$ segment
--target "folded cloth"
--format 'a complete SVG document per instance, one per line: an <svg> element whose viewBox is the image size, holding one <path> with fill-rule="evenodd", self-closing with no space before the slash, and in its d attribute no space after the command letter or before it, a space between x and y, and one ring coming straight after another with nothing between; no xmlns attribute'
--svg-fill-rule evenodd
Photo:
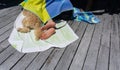
<svg viewBox="0 0 120 70"><path fill-rule="evenodd" d="M84 21L90 23L99 23L100 21L101 20L97 18L92 12L88 12L80 11L80 9L74 7L74 11L73 16L74 17L76 21Z"/></svg>
<svg viewBox="0 0 120 70"><path fill-rule="evenodd" d="M34 34L34 30L30 31L32 32L26 33L21 33L17 31L18 26L19 27L22 27L22 21L24 17L22 13L20 13L17 18L14 24L14 27L12 32L8 40L11 45L20 52L24 53L37 52L43 51L47 50L52 47L57 47L61 48L65 47L71 43L77 40L78 38L78 37L70 27L67 23L66 21L62 21L56 24L56 29L57 27L56 33L46 40L42 40L36 41L35 38Z"/></svg>
<svg viewBox="0 0 120 70"><path fill-rule="evenodd" d="M20 5L25 9L30 11L37 15L40 19L40 20L44 22L44 23L53 18L60 14L60 13L64 11L71 10L73 9L73 6L69 0L24 0Z"/></svg>

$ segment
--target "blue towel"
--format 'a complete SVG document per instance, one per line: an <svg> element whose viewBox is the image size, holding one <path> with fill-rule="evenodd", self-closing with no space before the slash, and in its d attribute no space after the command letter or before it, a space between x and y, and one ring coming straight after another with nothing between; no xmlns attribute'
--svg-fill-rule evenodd
<svg viewBox="0 0 120 70"><path fill-rule="evenodd" d="M85 11L81 12L78 8L74 8L74 10L73 17L74 17L76 21L84 21L90 23L99 23L100 22L100 18L99 20L95 15L94 16L92 12L83 12Z"/></svg>

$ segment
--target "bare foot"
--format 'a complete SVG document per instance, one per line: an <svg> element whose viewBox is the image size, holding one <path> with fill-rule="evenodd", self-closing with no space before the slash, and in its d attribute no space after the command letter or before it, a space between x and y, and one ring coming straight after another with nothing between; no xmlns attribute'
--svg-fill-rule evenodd
<svg viewBox="0 0 120 70"><path fill-rule="evenodd" d="M47 39L52 36L55 32L55 29L54 28L50 28L44 32L41 36L40 39L43 40Z"/></svg>
<svg viewBox="0 0 120 70"><path fill-rule="evenodd" d="M50 28L54 28L56 24L53 20L49 20L46 25L41 28L42 30L46 30Z"/></svg>
<svg viewBox="0 0 120 70"><path fill-rule="evenodd" d="M43 40L47 39L55 33L55 28L54 28L56 24L53 20L49 20L46 25L41 28L41 30L45 31L44 32L41 36L40 39Z"/></svg>

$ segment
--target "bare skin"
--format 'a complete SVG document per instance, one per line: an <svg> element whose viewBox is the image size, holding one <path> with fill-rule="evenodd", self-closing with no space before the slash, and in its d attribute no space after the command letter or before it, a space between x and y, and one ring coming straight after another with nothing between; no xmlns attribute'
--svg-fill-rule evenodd
<svg viewBox="0 0 120 70"><path fill-rule="evenodd" d="M41 28L41 29L45 31L41 36L40 39L43 40L47 39L52 36L55 32L55 27L54 29L55 25L55 22L53 20L49 20L46 25Z"/></svg>

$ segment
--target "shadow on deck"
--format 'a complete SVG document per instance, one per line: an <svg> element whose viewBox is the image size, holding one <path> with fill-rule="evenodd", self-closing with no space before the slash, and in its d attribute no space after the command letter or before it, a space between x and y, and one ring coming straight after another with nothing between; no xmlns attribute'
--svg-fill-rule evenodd
<svg viewBox="0 0 120 70"><path fill-rule="evenodd" d="M3 9L0 10L0 70L120 70L120 45L119 47L120 39L120 14L115 14L111 15L107 13L104 13L100 15L95 15L102 20L100 24L88 24L84 22L78 22L70 20L68 22L71 27L79 37L79 39L65 48L60 49L56 48L52 48L48 50L43 52L31 53L27 54L21 53L17 51L9 44L8 39L13 27L13 24L17 16L20 12L20 8L17 6L15 6L11 7Z"/></svg>

